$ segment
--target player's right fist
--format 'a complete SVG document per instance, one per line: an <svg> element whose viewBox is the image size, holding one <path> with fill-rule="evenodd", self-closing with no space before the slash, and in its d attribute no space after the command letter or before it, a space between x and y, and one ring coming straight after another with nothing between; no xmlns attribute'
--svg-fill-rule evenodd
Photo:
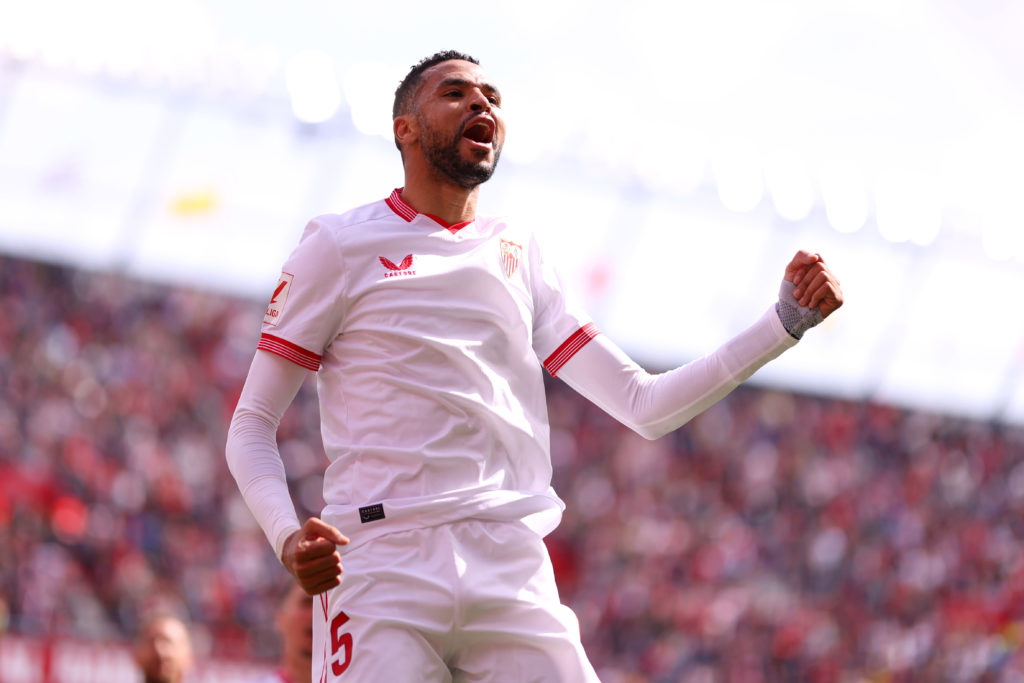
<svg viewBox="0 0 1024 683"><path fill-rule="evenodd" d="M792 337L800 339L807 330L819 324L823 319L842 306L843 296L838 281L819 254L800 250L787 266L780 288L776 310L783 325Z"/></svg>
<svg viewBox="0 0 1024 683"><path fill-rule="evenodd" d="M326 591L340 584L343 570L340 555L336 546L349 544L349 540L336 528L317 518L309 518L302 527L287 538L282 551L282 563L308 595L315 595Z"/></svg>
<svg viewBox="0 0 1024 683"><path fill-rule="evenodd" d="M843 305L843 295L839 281L819 254L800 250L794 256L785 269L784 280L793 284L792 295L801 307L819 310L824 319Z"/></svg>

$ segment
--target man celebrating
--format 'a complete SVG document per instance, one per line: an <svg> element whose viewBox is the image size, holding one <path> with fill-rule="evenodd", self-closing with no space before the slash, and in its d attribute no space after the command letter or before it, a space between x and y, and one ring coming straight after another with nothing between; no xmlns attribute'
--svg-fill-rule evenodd
<svg viewBox="0 0 1024 683"><path fill-rule="evenodd" d="M404 167L405 186L384 199L342 214L314 218L286 263L264 320L262 336L229 431L227 459L244 497L285 567L309 595L320 595L314 605L313 680L460 681L597 681L597 677L583 650L576 616L560 602L543 537L557 526L564 504L553 491L543 371L558 377L620 421L649 439L671 432L717 401L843 304L839 284L819 255L801 251L785 266L780 296L753 325L709 355L659 376L646 373L604 336L567 294L534 233L522 225L475 214L480 187L495 171L506 133L500 92L472 56L443 51L414 66L396 91L393 129ZM309 370L317 371L322 435L328 458L322 515L299 525L276 444L276 427Z"/></svg>

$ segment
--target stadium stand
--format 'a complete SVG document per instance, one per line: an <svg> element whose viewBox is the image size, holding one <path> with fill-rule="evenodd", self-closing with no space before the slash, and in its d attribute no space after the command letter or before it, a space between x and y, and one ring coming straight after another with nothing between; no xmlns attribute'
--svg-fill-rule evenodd
<svg viewBox="0 0 1024 683"><path fill-rule="evenodd" d="M650 443L632 434L554 380L549 395L556 488L569 505L562 525L548 538L564 600L576 610L591 659L606 683L793 680L1024 680L1024 429L917 412L882 405L744 387L673 435ZM4 674L53 654L61 642L77 652L90 642L120 653L149 609L168 606L188 615L200 665L233 665L236 672L271 665L279 647L272 620L283 570L248 513L223 462L224 433L258 337L262 303L0 256L0 680L43 680ZM302 515L319 509L322 465L313 385L308 383L280 428L282 451ZM52 663L48 680L63 680Z"/></svg>

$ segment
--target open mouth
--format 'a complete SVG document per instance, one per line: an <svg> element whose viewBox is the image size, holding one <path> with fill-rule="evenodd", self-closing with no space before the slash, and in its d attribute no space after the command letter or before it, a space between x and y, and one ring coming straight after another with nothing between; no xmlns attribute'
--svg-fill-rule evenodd
<svg viewBox="0 0 1024 683"><path fill-rule="evenodd" d="M480 119L468 126L463 133L463 137L480 144L492 144L494 137L494 123L486 119Z"/></svg>

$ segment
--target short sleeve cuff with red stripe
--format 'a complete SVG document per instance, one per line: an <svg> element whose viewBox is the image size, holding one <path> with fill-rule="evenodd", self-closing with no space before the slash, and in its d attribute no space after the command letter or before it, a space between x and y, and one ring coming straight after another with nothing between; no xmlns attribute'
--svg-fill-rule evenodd
<svg viewBox="0 0 1024 683"><path fill-rule="evenodd" d="M315 372L319 370L322 357L293 343L270 334L263 333L258 344L259 349L273 353L302 367Z"/></svg>
<svg viewBox="0 0 1024 683"><path fill-rule="evenodd" d="M581 349L594 338L598 336L600 332L594 323L588 323L575 332L544 361L543 365L552 377L557 377L557 372Z"/></svg>
<svg viewBox="0 0 1024 683"><path fill-rule="evenodd" d="M264 333L259 340L258 348L278 355L300 366L315 372L319 370L322 357L293 343L270 334ZM574 333L547 358L543 364L545 368L553 377L557 377L558 372L575 354L600 333L598 329L594 323L588 323Z"/></svg>

